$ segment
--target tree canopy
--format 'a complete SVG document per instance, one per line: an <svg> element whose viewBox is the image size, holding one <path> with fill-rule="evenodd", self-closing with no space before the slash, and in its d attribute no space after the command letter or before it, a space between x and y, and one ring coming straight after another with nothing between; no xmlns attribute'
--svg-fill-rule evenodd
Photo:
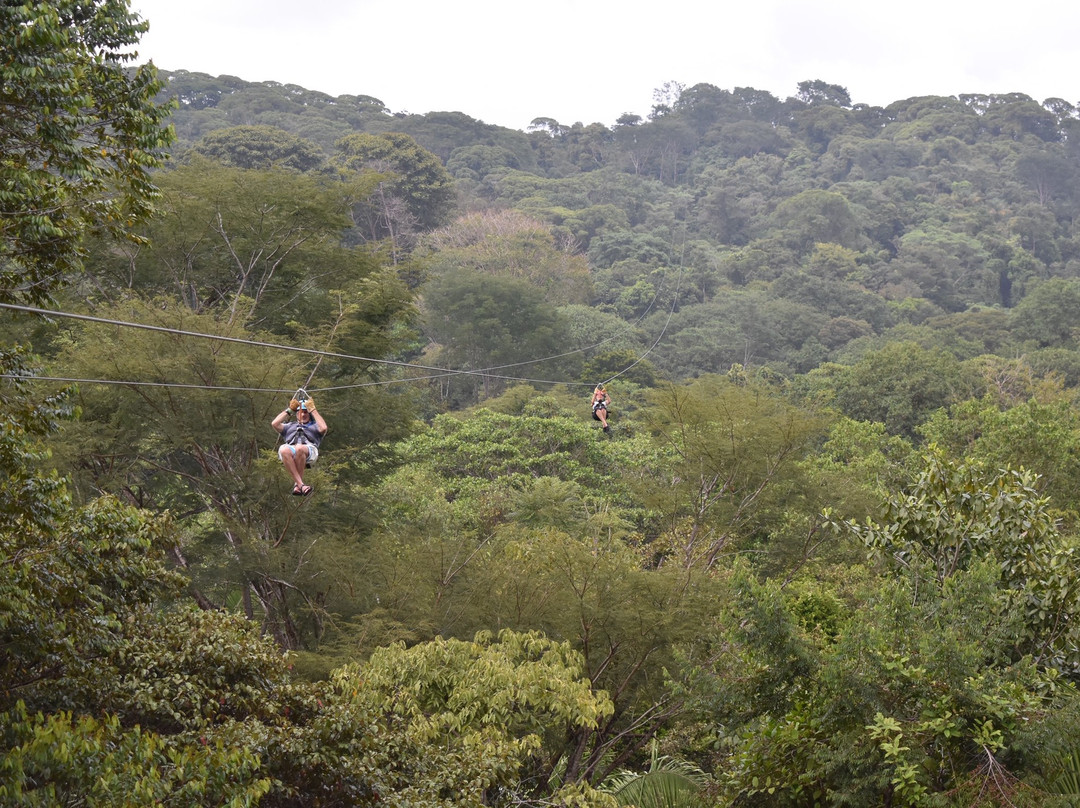
<svg viewBox="0 0 1080 808"><path fill-rule="evenodd" d="M127 54L146 26L121 2L6 5L0 15L9 57L0 70L0 608L0 803L15 805L486 806L522 808L705 805L1067 806L1076 802L1080 728L1077 543L1077 219L1077 108L1013 93L915 97L879 107L859 103L838 83L802 80L787 99L753 88L665 82L648 116L623 115L611 126L537 118L526 133L484 124L461 112L395 113L372 95L333 96L293 85L133 67ZM301 386L330 425L298 497L277 455L277 429ZM611 431L591 420L589 394L605 383Z"/></svg>
<svg viewBox="0 0 1080 808"><path fill-rule="evenodd" d="M5 57L0 68L0 301L42 303L58 288L64 276L80 269L83 236L91 231L126 237L134 224L147 216L157 195L150 172L161 163L172 135L165 126L170 106L154 98L161 87L152 66L138 67L130 77L125 66L137 57L126 48L137 43L147 24L121 4L67 0L59 3L5 4L0 11L0 35L5 43Z"/></svg>

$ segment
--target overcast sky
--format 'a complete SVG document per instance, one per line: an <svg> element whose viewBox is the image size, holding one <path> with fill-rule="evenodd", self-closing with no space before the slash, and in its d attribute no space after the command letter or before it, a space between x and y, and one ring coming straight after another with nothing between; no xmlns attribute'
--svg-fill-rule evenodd
<svg viewBox="0 0 1080 808"><path fill-rule="evenodd" d="M563 124L599 122L609 126L624 112L648 116L656 89L668 82L712 84L720 88L752 87L784 98L796 94L798 81L819 79L847 88L854 103L881 105L915 96L1021 92L1041 101L1054 96L1080 105L1079 32L1080 4L1055 0L1033 0L1003 5L952 0L911 0L905 3L872 3L865 0L751 0L735 3L722 0L554 0L535 2L498 0L131 0L131 9L151 23L139 47L139 63L151 60L161 69L232 75L251 82L274 81L329 93L367 95L380 99L392 112L459 111L485 122L524 130L535 117L552 118Z"/></svg>

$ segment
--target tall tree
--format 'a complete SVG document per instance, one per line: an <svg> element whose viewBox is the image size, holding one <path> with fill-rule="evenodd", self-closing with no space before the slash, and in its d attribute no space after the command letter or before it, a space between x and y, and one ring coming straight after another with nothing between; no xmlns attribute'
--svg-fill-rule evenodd
<svg viewBox="0 0 1080 808"><path fill-rule="evenodd" d="M268 781L257 778L253 755L203 746L195 737L165 740L152 731L123 724L101 696L134 670L114 676L107 663L129 638L141 634L143 621L161 596L176 592L180 581L166 569L167 523L105 497L76 506L63 478L40 470L47 456L42 440L71 409L67 396L31 396L25 379L34 373L17 346L0 352L2 419L0 430L0 600L4 605L0 619L0 789L4 803L25 805L106 804L120 795L145 804L177 801L194 806L252 802L267 791ZM122 66L135 55L122 53L145 29L121 2L6 3L0 9L0 35L4 44L0 89L0 300L43 303L80 264L83 236L91 230L118 236L147 216L156 193L148 178L158 150L171 139L161 125L167 111L150 100L157 88L152 67L129 75Z"/></svg>
<svg viewBox="0 0 1080 808"><path fill-rule="evenodd" d="M462 216L452 224L424 236L419 242L415 255L428 273L437 276L453 267L470 267L495 276L525 279L542 290L547 301L554 304L585 303L590 298L591 290L588 265L583 257L558 244L549 225L516 211L492 211Z"/></svg>
<svg viewBox="0 0 1080 808"><path fill-rule="evenodd" d="M398 247L411 247L411 238L417 230L427 230L446 223L454 205L454 191L451 177L437 157L419 145L411 136L401 133L354 134L340 140L336 145L337 152L331 163L342 169L354 172L367 172L381 175L381 180L373 195L357 202L354 213L357 225L365 239L376 241L387 237Z"/></svg>
<svg viewBox="0 0 1080 808"><path fill-rule="evenodd" d="M281 333L292 323L308 323L334 316L326 291L345 288L376 272L376 261L369 251L342 246L342 236L349 226L348 200L358 187L280 167L262 170L224 166L201 156L161 177L161 214L142 231L150 241L149 246L129 250L101 247L92 259L102 285L120 286L121 294L167 294L181 299L194 313L221 312L235 324L251 323Z"/></svg>
<svg viewBox="0 0 1080 808"><path fill-rule="evenodd" d="M869 352L851 366L825 365L808 375L810 387L831 398L844 414L856 420L882 422L891 434L914 437L918 426L936 410L957 401L964 400L979 389L980 383L973 370L962 365L954 356L940 349L928 350L914 343L897 342L887 344L879 350Z"/></svg>
<svg viewBox="0 0 1080 808"><path fill-rule="evenodd" d="M474 398L482 392L485 397L501 389L504 383L500 376L523 376L512 367L502 372L498 367L517 363L529 363L523 370L525 374L536 379L541 372L558 378L559 362L551 361L537 364L535 360L548 359L567 353L566 325L555 307L545 302L541 291L524 280L494 276L468 268L450 270L427 286L423 298L427 332L433 340L444 345L441 358L448 366L475 374L455 380Z"/></svg>
<svg viewBox="0 0 1080 808"><path fill-rule="evenodd" d="M336 587L324 574L335 565L334 552L346 556L347 530L359 530L355 501L337 501L328 494L342 474L355 481L378 474L390 443L410 428L412 416L407 402L383 386L350 390L348 396L315 393L332 431L310 481L328 496L303 503L289 496L286 477L273 450L278 437L268 424L289 398L269 391L292 390L309 378L316 391L325 371L345 380L371 378L366 363L316 364L242 342L271 340L210 315L193 315L180 304L157 299L153 304L131 301L118 310L97 309L98 314L185 332L218 335L241 344L91 324L69 334L54 363L63 376L137 382L131 386L85 384L78 395L84 419L67 426L54 454L72 470L82 493L109 492L135 505L175 514L177 536L172 556L194 581L193 591L201 605L218 608L233 603L287 648L312 647L322 635L327 590ZM381 329L364 319L365 308L378 309L385 301L370 301L360 292L343 299L342 318L300 335L307 343L332 350L339 346L386 350ZM374 281L362 287L377 299L383 292ZM348 418L350 406L369 414L363 418ZM400 301L392 291L385 297Z"/></svg>
<svg viewBox="0 0 1080 808"><path fill-rule="evenodd" d="M778 204L773 218L781 228L781 237L785 243L802 254L808 254L817 243L831 243L850 248L858 248L861 238L861 228L854 210L844 196L835 192L814 189L804 191Z"/></svg>
<svg viewBox="0 0 1080 808"><path fill-rule="evenodd" d="M596 725L578 727L552 741L545 759L536 763L541 782L557 773L567 781L598 782L614 769L627 765L679 712L679 701L666 688L661 671L676 665L673 647L696 636L716 603L708 577L671 565L659 571L650 568L651 549L639 553L636 527L647 519L639 497L632 492L634 480L653 478L668 465L644 435L598 441L586 418L556 409L553 395L530 399L522 415L506 415L483 409L465 416L440 415L430 429L402 444L406 463L380 486L377 497L380 527L364 552L370 566L359 585L372 609L355 623L367 641L385 635L413 642L435 635L467 637L478 629L499 626L564 638L583 654L585 676L612 698L614 712Z"/></svg>
<svg viewBox="0 0 1080 808"><path fill-rule="evenodd" d="M1012 313L1013 327L1017 336L1038 346L1076 346L1078 335L1076 329L1077 317L1080 312L1080 283L1072 279L1052 278L1038 285L1018 303Z"/></svg>
<svg viewBox="0 0 1080 808"><path fill-rule="evenodd" d="M57 2L4 3L0 8L0 41L4 41L4 56L0 63L0 301L45 302L68 274L81 268L81 239L88 231L126 237L131 226L148 215L157 195L150 172L161 163L162 151L171 141L171 131L163 127L170 108L153 100L160 87L153 66L142 67L129 74L125 65L138 55L130 51L148 25L116 0L61 0Z"/></svg>
<svg viewBox="0 0 1080 808"><path fill-rule="evenodd" d="M672 385L654 392L650 419L652 428L663 446L674 455L674 484L658 495L654 504L664 515L664 533L655 546L660 560L688 569L708 569L717 566L723 553L731 552L753 534L774 488L781 488L798 474L797 463L823 425L815 418L787 404L765 390L716 376L706 376L685 387Z"/></svg>
<svg viewBox="0 0 1080 808"><path fill-rule="evenodd" d="M706 630L694 650L690 711L698 711L716 745L712 759L724 803L780 808L796 805L1045 805L1018 779L1043 769L1043 753L1036 747L1041 730L1055 710L1069 716L1063 723L1075 727L1076 711L1068 695L1053 697L1055 673L1041 671L1027 659L1009 659L1019 620L1017 610L1003 606L994 563L985 562L954 576L943 589L930 585L916 572L876 579L857 566L846 566L835 586L811 581L798 588L757 579L741 568L730 578L733 596L714 630Z"/></svg>
<svg viewBox="0 0 1080 808"><path fill-rule="evenodd" d="M267 169L273 167L284 167L303 172L318 168L325 160L325 156L317 144L278 128L269 126L237 126L215 130L202 137L192 149L196 152L216 160L226 165L249 169Z"/></svg>
<svg viewBox="0 0 1080 808"><path fill-rule="evenodd" d="M1036 474L1009 469L988 473L978 460L950 461L943 451L933 446L925 455L925 467L907 491L888 497L882 521L848 522L844 527L862 540L879 563L913 571L940 588L947 588L952 577L986 560L999 570L1003 601L1016 607L1025 624L1015 635L1012 647L998 651L1008 659L1030 658L1044 668L1073 675L1080 671L1076 622L1080 606L1080 580L1074 572L1075 547L1060 534L1048 500L1036 490Z"/></svg>
<svg viewBox="0 0 1080 808"><path fill-rule="evenodd" d="M807 80L799 82L797 86L798 90L797 98L807 104L831 104L842 107L850 107L851 99L847 89L839 85L831 84L819 79L817 80Z"/></svg>

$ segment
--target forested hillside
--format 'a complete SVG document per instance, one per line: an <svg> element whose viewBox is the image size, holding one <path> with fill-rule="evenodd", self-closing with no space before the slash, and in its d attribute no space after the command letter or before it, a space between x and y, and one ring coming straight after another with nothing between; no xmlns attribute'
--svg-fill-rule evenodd
<svg viewBox="0 0 1080 808"><path fill-rule="evenodd" d="M854 103L842 86L807 79L786 99L755 88L664 85L648 118L626 115L610 125L537 119L526 133L488 125L460 113L394 114L377 98L128 65L122 53L144 30L122 4L97 1L3 7L0 28L11 56L0 68L0 327L3 331L0 432L0 805L411 806L1070 806L1080 797L1080 579L1075 558L1080 526L1080 331L1080 112L1068 101L1011 94L905 98L883 108ZM329 427L301 487L285 470L275 427L299 419L297 389ZM601 382L611 399L608 432L591 415L588 399Z"/></svg>
<svg viewBox="0 0 1080 808"><path fill-rule="evenodd" d="M1045 298L1031 295L1042 282L1076 276L1077 111L1061 98L1038 102L1022 94L909 98L883 108L852 104L843 87L807 80L786 100L752 88L665 85L648 120L626 115L611 127L537 119L527 134L484 124L458 112L392 116L377 98L333 97L300 88L180 73L168 75L168 94L181 105L173 117L181 143L234 167L253 168L277 164L315 173L341 163L355 134L405 133L441 161L454 183L459 221L439 220L434 197L398 224L397 237L429 259L461 228L505 228L507 210L536 222L566 252L587 258L593 286L589 306L640 325L640 340L649 345L668 324L653 361L675 380L700 372L725 372L735 363L800 375L832 360L847 363L890 340L907 339L968 359L981 354L1026 355L1042 370L1056 370L1074 380L1064 311L1047 311ZM450 229L431 236L430 226L439 223Z"/></svg>

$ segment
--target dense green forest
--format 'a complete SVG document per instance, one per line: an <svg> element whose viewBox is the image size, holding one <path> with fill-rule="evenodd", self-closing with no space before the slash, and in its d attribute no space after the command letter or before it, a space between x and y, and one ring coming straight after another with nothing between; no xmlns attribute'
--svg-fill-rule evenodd
<svg viewBox="0 0 1080 808"><path fill-rule="evenodd" d="M146 28L121 1L65 0L0 6L0 401L0 806L743 806L1072 806L1080 802L1080 452L1080 111L1068 101L1011 94L908 98L880 108L854 103L844 87L811 78L784 99L755 88L665 84L648 116L587 125L537 118L525 133L482 123L462 113L393 114L380 99L130 64L124 53ZM303 386L329 426L306 496L294 496L271 423ZM612 397L609 434L590 416L589 397L600 382Z"/></svg>

